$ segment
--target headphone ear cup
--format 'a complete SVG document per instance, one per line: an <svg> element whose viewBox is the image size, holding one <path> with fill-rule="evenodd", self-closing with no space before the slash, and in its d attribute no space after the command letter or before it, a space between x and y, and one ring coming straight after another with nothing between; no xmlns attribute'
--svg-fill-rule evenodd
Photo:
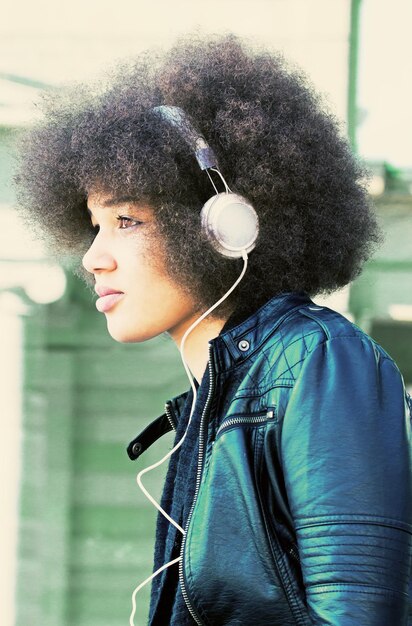
<svg viewBox="0 0 412 626"><path fill-rule="evenodd" d="M213 196L206 202L201 211L201 225L203 231L215 249L225 257L234 258L241 258L243 251L249 252L254 249L259 232L258 217L252 205L243 197L234 193L220 193Z"/></svg>

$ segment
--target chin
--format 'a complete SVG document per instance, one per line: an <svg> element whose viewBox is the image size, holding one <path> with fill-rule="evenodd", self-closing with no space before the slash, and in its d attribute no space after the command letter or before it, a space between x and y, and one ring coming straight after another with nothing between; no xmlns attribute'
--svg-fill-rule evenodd
<svg viewBox="0 0 412 626"><path fill-rule="evenodd" d="M128 329L123 326L119 327L107 320L107 329L111 337L116 341L120 343L137 343L146 341L153 338L156 335L148 331L146 332L138 332Z"/></svg>

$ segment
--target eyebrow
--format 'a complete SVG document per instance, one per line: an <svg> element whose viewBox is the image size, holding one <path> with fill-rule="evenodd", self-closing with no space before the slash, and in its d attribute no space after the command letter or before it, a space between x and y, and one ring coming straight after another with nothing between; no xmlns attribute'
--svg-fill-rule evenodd
<svg viewBox="0 0 412 626"><path fill-rule="evenodd" d="M108 199L102 202L102 206L105 208L109 208L116 205L120 204L124 204L132 202L136 203L137 201L135 197L126 195L124 196L118 196L111 198ZM92 216L92 212L90 208L87 205L87 212L88 212L90 216Z"/></svg>
<svg viewBox="0 0 412 626"><path fill-rule="evenodd" d="M123 204L137 201L135 197L124 195L126 196L121 196L108 199L102 203L104 207L110 207L117 204Z"/></svg>

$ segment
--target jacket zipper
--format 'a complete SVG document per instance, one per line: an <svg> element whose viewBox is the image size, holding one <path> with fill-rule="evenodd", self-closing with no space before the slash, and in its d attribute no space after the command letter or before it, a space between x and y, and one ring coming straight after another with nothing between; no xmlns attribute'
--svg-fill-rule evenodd
<svg viewBox="0 0 412 626"><path fill-rule="evenodd" d="M179 565L179 578L182 594L187 607L192 617L199 626L203 626L190 602L185 584L183 572L183 558L187 534L188 529L195 506L199 492L202 474L204 451L204 427L207 414L214 391L214 374L212 364L212 347L209 343L209 358L208 362L209 376L209 389L207 399L202 414L199 432L199 446L197 470L195 493L185 528L185 533L182 540Z"/></svg>
<svg viewBox="0 0 412 626"><path fill-rule="evenodd" d="M170 404L168 401L165 405L165 413L168 420L173 430L176 431L176 426L173 417L171 413Z"/></svg>
<svg viewBox="0 0 412 626"><path fill-rule="evenodd" d="M216 437L225 429L231 426L238 424L258 424L267 422L269 420L274 418L274 410L268 410L261 414L253 416L234 417L228 419L221 424L216 433Z"/></svg>
<svg viewBox="0 0 412 626"><path fill-rule="evenodd" d="M294 544L290 546L288 550L289 553L292 557L294 559L300 564L300 557L297 549Z"/></svg>

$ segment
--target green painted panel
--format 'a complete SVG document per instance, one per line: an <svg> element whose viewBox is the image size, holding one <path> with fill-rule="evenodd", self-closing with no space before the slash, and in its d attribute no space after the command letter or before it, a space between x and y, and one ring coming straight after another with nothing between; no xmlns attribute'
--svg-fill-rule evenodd
<svg viewBox="0 0 412 626"><path fill-rule="evenodd" d="M412 239L412 196L406 195L387 194L377 199L376 204L379 217L385 235L383 244L379 247L371 261L367 263L361 274L351 285L349 307L357 322L368 331L370 321L374 318L388 318L390 304L412 304L412 247L410 243Z"/></svg>
<svg viewBox="0 0 412 626"><path fill-rule="evenodd" d="M72 589L75 602L72 606L72 623L110 624L128 624L132 606L131 601L131 595L134 588L142 578L146 577L147 573L144 568L135 569L135 578L130 575L130 571L118 569L113 577L107 575L100 567L86 572L82 570L75 572L73 578L75 582ZM135 623L141 625L145 623L144 617L146 616L149 593L147 589L143 589L138 596L138 618ZM101 601L104 596L106 602Z"/></svg>
<svg viewBox="0 0 412 626"><path fill-rule="evenodd" d="M150 386L142 388L138 385L128 386L126 394L121 390L114 390L110 387L96 389L92 387L78 389L76 396L78 405L81 409L82 418L85 422L90 419L103 420L108 420L117 426L126 415L132 419L139 419L145 422L158 416L164 412L164 403L174 395L186 391L189 386L188 381L183 379L180 373L175 371L173 384L163 385L152 379Z"/></svg>
<svg viewBox="0 0 412 626"><path fill-rule="evenodd" d="M70 623L77 626L86 626L98 624L100 626L124 626L129 623L129 616L131 609L131 602L129 596L123 598L115 593L109 594L100 592L97 596L86 590L82 591L76 589L73 595L73 602L70 608ZM135 624L142 626L147 623L146 617L147 613L146 606L148 601L147 592L140 596L138 616L135 621ZM111 597L115 597L117 599L114 603Z"/></svg>
<svg viewBox="0 0 412 626"><path fill-rule="evenodd" d="M137 432L141 428L155 417L152 413L150 416L150 405L147 411L141 411L140 406L138 412L131 411L126 400L121 411L115 410L107 415L99 404L93 411L86 413L84 408L84 404L79 401L82 407L81 425L76 423L75 440L80 442L111 443L116 444L120 451L125 454L126 445L129 441ZM150 403L153 405L153 398Z"/></svg>
<svg viewBox="0 0 412 626"><path fill-rule="evenodd" d="M103 444L95 442L93 445L77 443L75 451L75 461L76 467L81 467L83 472L102 472L107 471L108 463L110 463L110 471L113 473L124 473L126 461L124 452L119 453L119 446L117 442Z"/></svg>
<svg viewBox="0 0 412 626"><path fill-rule="evenodd" d="M15 201L15 195L13 186L11 182L13 174L15 153L15 142L18 132L14 129L4 127L0 127L0 203L8 205L12 205Z"/></svg>
<svg viewBox="0 0 412 626"><path fill-rule="evenodd" d="M80 531L86 535L104 535L108 538L114 539L128 537L141 537L146 536L152 538L153 533L153 529L149 527L149 522L154 521L155 511L153 511L153 520L149 520L145 510L144 516L139 513L143 507L137 503L140 497L140 491L134 506L128 505L114 507L110 505L73 507L72 512L73 533ZM110 518L110 524L107 523Z"/></svg>
<svg viewBox="0 0 412 626"><path fill-rule="evenodd" d="M126 445L135 434L163 411L165 400L189 387L176 347L169 338L163 337L144 344L119 344L109 338L103 318L94 309L88 293L86 298L66 299L53 305L33 307L31 315L25 319L23 478L21 488L20 554L18 588L19 605L16 626L82 626L127 624L131 606L131 593L135 585L150 574L152 566L156 511L137 487L135 477L138 470L162 456L172 446L173 434L168 434L135 463L126 456ZM166 465L145 477L145 484L155 496L160 497ZM144 623L148 605L149 588L142 591L139 601L139 623Z"/></svg>
<svg viewBox="0 0 412 626"><path fill-rule="evenodd" d="M401 371L407 385L412 385L412 322L401 322L393 320L374 320L371 329L371 334L387 351L397 363Z"/></svg>

